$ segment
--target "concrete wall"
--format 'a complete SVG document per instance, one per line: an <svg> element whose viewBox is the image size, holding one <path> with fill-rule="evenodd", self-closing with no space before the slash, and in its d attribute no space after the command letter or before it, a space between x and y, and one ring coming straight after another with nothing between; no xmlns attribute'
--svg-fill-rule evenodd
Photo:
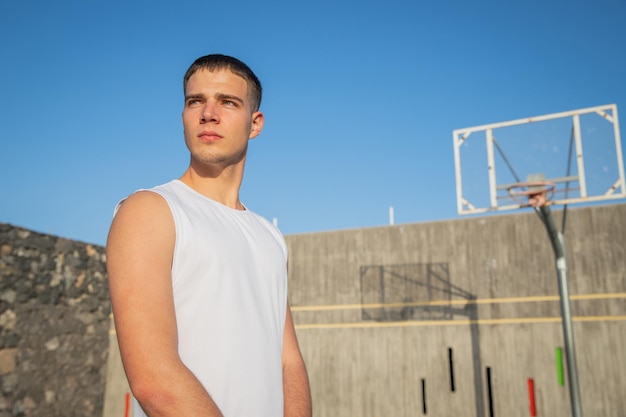
<svg viewBox="0 0 626 417"><path fill-rule="evenodd" d="M495 416L529 416L527 381L533 377L538 416L569 416L569 392L557 379L555 350L563 345L554 257L545 229L534 213L287 236L290 253L290 297L299 338L311 380L316 417L422 416L425 398L428 416L488 416L491 405ZM110 318L103 248L0 224L0 416L83 416L124 417L127 387ZM584 416L626 416L626 258L626 204L619 204L570 210L565 234ZM487 367L491 381L491 394L487 382ZM450 386L453 369L454 389Z"/></svg>
<svg viewBox="0 0 626 417"><path fill-rule="evenodd" d="M290 253L290 297L300 342L310 373L316 416L422 416L425 398L428 416L488 416L491 408L495 416L529 415L528 378L534 379L537 413L541 416L570 415L568 384L559 385L555 350L563 345L557 282L552 248L543 224L534 212L519 214L287 236ZM569 209L565 234L582 404L585 416L626 416L626 407L626 253L626 204ZM454 371L454 388L452 392L450 370ZM553 213L560 227L561 212ZM491 395L487 381L487 367L490 373Z"/></svg>

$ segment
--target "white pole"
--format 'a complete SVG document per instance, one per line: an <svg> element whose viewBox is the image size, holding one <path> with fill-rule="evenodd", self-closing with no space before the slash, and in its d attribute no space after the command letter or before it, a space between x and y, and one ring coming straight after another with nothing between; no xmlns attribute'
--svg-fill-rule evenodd
<svg viewBox="0 0 626 417"><path fill-rule="evenodd" d="M389 223L390 225L394 225L394 210L393 206L390 206L389 209Z"/></svg>

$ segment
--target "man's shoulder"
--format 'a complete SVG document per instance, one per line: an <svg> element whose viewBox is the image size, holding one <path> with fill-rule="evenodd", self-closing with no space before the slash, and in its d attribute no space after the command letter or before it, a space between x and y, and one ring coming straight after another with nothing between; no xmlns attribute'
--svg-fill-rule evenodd
<svg viewBox="0 0 626 417"><path fill-rule="evenodd" d="M170 181L170 182L155 186L151 188L140 188L122 199L116 204L114 212L116 214L122 206L137 206L157 204L158 205L164 201L164 194L173 188L174 181Z"/></svg>
<svg viewBox="0 0 626 417"><path fill-rule="evenodd" d="M175 234L172 216L167 203L163 197L147 190L139 190L129 196L118 204L111 227L107 246L122 247L138 240L144 241L146 248L155 247L169 251L175 238Z"/></svg>
<svg viewBox="0 0 626 417"><path fill-rule="evenodd" d="M134 218L135 217L160 217L167 216L169 212L168 204L164 197L153 189L143 189L135 192L119 202L115 209L115 217L121 216Z"/></svg>

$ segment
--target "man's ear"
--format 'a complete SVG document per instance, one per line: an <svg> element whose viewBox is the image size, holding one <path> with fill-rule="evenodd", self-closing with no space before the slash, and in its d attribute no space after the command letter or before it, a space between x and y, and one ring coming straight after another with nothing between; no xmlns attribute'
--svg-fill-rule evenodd
<svg viewBox="0 0 626 417"><path fill-rule="evenodd" d="M263 128L264 122L264 116L262 112L258 111L253 113L252 118L251 130L250 132L249 139L252 139L258 136L261 132Z"/></svg>

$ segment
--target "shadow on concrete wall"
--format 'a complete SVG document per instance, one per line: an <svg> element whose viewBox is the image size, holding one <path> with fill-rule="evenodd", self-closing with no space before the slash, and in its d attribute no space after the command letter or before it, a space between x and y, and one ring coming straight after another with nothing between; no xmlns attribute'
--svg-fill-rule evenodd
<svg viewBox="0 0 626 417"><path fill-rule="evenodd" d="M419 263L415 264L361 266L360 271L362 319L366 321L379 321L383 322L402 321L451 320L456 316L467 317L470 328L476 417L485 416L485 410L480 347L480 336L478 322L478 308L475 295L451 283L448 263ZM458 299L468 301L463 305L458 303Z"/></svg>

